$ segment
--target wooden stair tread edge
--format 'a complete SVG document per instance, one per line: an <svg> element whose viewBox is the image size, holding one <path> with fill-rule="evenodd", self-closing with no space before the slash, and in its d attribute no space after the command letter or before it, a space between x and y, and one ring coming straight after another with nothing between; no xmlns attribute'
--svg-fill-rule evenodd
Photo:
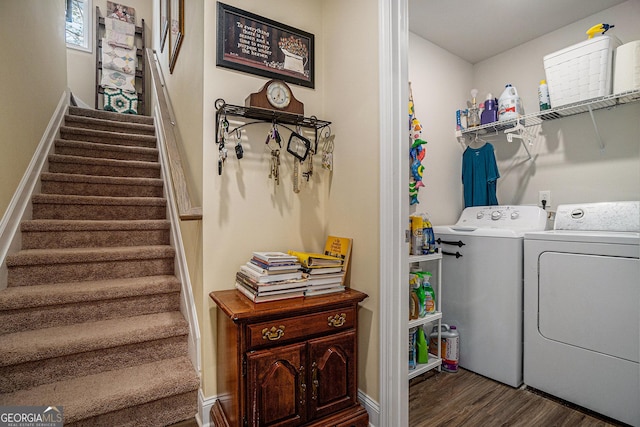
<svg viewBox="0 0 640 427"><path fill-rule="evenodd" d="M50 154L47 160L51 163L67 163L89 165L99 165L116 167L128 167L145 168L160 169L161 165L156 161L126 160L92 157L88 157L57 154Z"/></svg>
<svg viewBox="0 0 640 427"><path fill-rule="evenodd" d="M64 231L139 231L144 230L148 231L161 230L170 230L170 222L164 219L158 220L71 220L49 219L36 219L34 220L28 220L21 222L20 230L23 232L30 232L37 231L41 232Z"/></svg>
<svg viewBox="0 0 640 427"><path fill-rule="evenodd" d="M32 204L69 204L92 205L113 205L146 206L166 206L166 199L162 197L148 197L126 196L88 196L76 195L54 194L35 194L32 198Z"/></svg>
<svg viewBox="0 0 640 427"><path fill-rule="evenodd" d="M151 245L147 246L92 247L44 249L29 249L21 250L15 254L11 254L6 257L6 266L9 268L20 266L27 266L31 265L35 266L43 264L71 264L95 262L114 261L155 259L160 258L171 258L175 256L175 249L169 245Z"/></svg>
<svg viewBox="0 0 640 427"><path fill-rule="evenodd" d="M120 318L79 323L75 324L23 331L0 335L0 366L4 366L64 356L79 353L149 341L189 334L189 325L179 311L175 311Z"/></svg>
<svg viewBox="0 0 640 427"><path fill-rule="evenodd" d="M195 391L200 387L200 378L187 357L178 357L160 361L86 376L35 387L31 389L0 395L0 405L64 405L65 423L69 423L89 417L107 413L157 400L170 396Z"/></svg>
<svg viewBox="0 0 640 427"><path fill-rule="evenodd" d="M0 310L16 310L67 304L92 302L97 301L159 294L180 292L181 288L180 281L174 276L162 275L160 276L149 276L130 278L75 282L25 286L9 287L0 291Z"/></svg>

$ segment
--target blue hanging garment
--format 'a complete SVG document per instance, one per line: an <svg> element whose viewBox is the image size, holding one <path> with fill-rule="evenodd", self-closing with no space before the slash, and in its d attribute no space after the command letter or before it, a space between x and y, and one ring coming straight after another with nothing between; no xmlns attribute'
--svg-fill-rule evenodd
<svg viewBox="0 0 640 427"><path fill-rule="evenodd" d="M481 206L498 205L496 193L496 186L497 180L500 176L497 166L493 146L489 142L478 149L467 147L463 154L462 163L462 178L465 208L472 206Z"/></svg>

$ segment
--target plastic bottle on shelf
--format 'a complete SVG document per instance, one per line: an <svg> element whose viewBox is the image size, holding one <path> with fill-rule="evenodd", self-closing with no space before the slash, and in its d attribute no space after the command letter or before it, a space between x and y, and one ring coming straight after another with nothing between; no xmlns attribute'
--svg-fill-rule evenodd
<svg viewBox="0 0 640 427"><path fill-rule="evenodd" d="M550 98L549 93L548 86L545 80L541 80L538 90L538 94L540 110L541 111L547 110L551 108Z"/></svg>
<svg viewBox="0 0 640 427"><path fill-rule="evenodd" d="M425 272L422 277L422 286L424 290L425 294L425 306L427 314L432 314L436 312L436 301L435 292L433 288L430 283L431 276L432 276L430 272Z"/></svg>
<svg viewBox="0 0 640 427"><path fill-rule="evenodd" d="M409 333L409 370L414 370L416 367L417 358L416 351L416 334L417 328L413 327L415 328L410 328Z"/></svg>
<svg viewBox="0 0 640 427"><path fill-rule="evenodd" d="M524 111L521 100L515 87L510 84L507 84L499 99L498 104L499 107L498 112L498 121L506 121L516 119L524 114Z"/></svg>
<svg viewBox="0 0 640 427"><path fill-rule="evenodd" d="M454 373L458 371L459 351L459 334L455 326L442 323L441 326L440 342L441 348L440 356L442 360L442 369L445 371ZM435 349L437 345L438 329L437 324L433 329L430 335L430 346Z"/></svg>
<svg viewBox="0 0 640 427"><path fill-rule="evenodd" d="M498 100L490 93L488 93L486 99L484 103L484 109L481 114L481 125L483 125L495 122L498 120Z"/></svg>
<svg viewBox="0 0 640 427"><path fill-rule="evenodd" d="M416 359L418 364L424 364L428 363L428 343L423 328L417 328L416 337Z"/></svg>

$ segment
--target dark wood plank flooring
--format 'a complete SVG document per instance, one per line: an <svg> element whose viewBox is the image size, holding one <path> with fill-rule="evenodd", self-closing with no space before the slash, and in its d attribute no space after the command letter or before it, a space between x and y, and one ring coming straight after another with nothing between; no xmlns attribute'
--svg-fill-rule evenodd
<svg viewBox="0 0 640 427"><path fill-rule="evenodd" d="M456 373L450 373L433 371L411 380L409 392L409 427L458 426L531 426L540 427L562 426L599 427L624 425L530 389L522 388L516 389L463 369Z"/></svg>

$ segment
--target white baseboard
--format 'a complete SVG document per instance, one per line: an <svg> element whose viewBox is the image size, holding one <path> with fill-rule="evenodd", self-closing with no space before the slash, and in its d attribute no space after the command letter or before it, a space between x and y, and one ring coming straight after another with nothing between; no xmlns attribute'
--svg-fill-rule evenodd
<svg viewBox="0 0 640 427"><path fill-rule="evenodd" d="M217 396L205 397L201 388L198 395L198 409L197 422L202 427L212 427L210 417L210 411L218 397ZM369 427L377 427L379 424L379 404L365 393L358 389L358 400L366 409L369 415Z"/></svg>
<svg viewBox="0 0 640 427"><path fill-rule="evenodd" d="M39 190L40 183L39 178L41 174L46 167L48 155L53 148L53 144L69 104L70 91L68 87L63 93L59 102L45 130L30 162L0 222L0 290L7 287L7 269L4 260L9 253L16 252L21 248L21 238L19 227L21 221L31 218L30 200L34 192Z"/></svg>
<svg viewBox="0 0 640 427"><path fill-rule="evenodd" d="M205 397L203 393L202 389L200 389L198 395L198 411L197 420L198 424L202 427L212 427L210 417L210 411L218 397L217 396Z"/></svg>
<svg viewBox="0 0 640 427"><path fill-rule="evenodd" d="M374 400L369 396L360 390L358 390L358 399L360 403L364 406L369 416L369 427L375 427L379 426L380 410L379 403Z"/></svg>

